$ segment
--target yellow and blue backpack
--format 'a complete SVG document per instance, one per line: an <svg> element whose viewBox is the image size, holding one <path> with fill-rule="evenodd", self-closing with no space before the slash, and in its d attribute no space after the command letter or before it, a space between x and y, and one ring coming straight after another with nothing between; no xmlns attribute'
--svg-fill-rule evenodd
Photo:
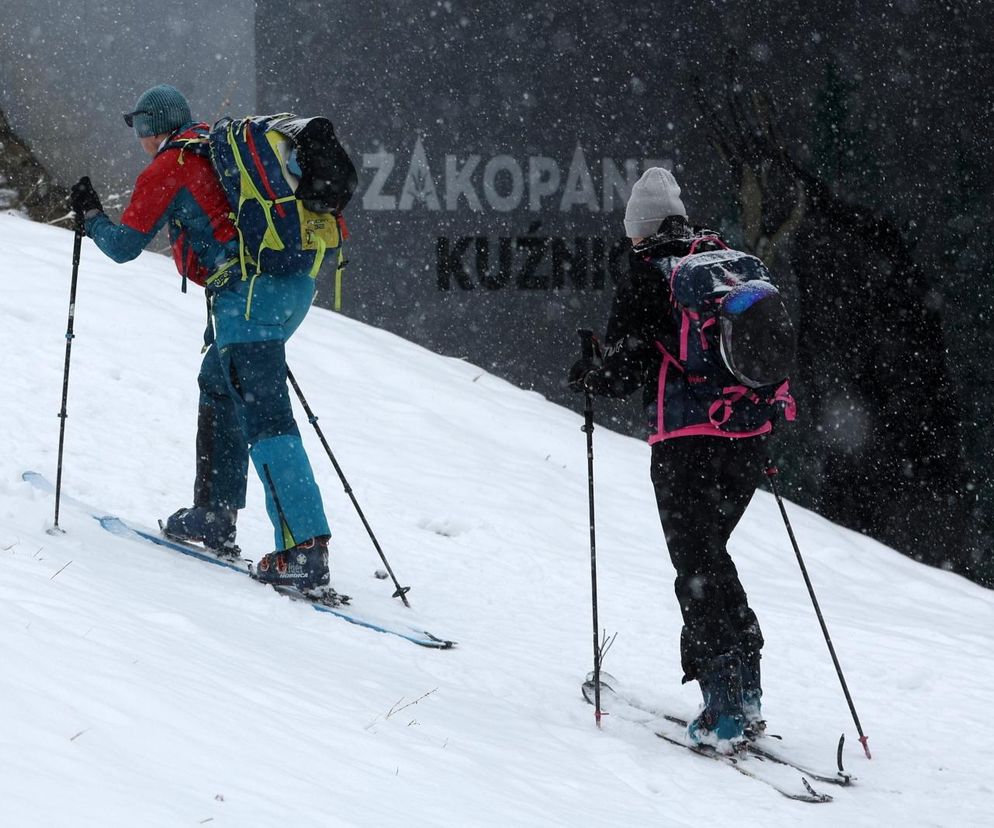
<svg viewBox="0 0 994 828"><path fill-rule="evenodd" d="M212 127L208 139L210 157L229 202L239 238L239 263L243 279L254 280L259 274L288 275L307 272L314 278L328 256L336 256L335 305L340 308L341 296L342 240L347 234L342 211L352 197L357 184L357 172L328 119L321 117L303 118L286 113L237 119L223 118Z"/></svg>

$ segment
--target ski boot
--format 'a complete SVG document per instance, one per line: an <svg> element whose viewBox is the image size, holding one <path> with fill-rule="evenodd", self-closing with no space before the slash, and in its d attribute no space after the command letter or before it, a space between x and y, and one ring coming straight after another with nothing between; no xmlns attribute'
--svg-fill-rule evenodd
<svg viewBox="0 0 994 828"><path fill-rule="evenodd" d="M702 671L698 677L704 701L704 709L688 726L688 736L694 744L710 746L719 752L728 754L743 749L745 742L744 731L745 719L743 714L741 664L738 653L730 652L718 657Z"/></svg>
<svg viewBox="0 0 994 828"><path fill-rule="evenodd" d="M760 661L760 652L745 654L741 662L742 692L742 709L745 722L744 733L747 739L753 741L762 736L766 729L766 722L762 717L761 701L763 693L761 686Z"/></svg>
<svg viewBox="0 0 994 828"><path fill-rule="evenodd" d="M312 538L286 550L279 550L266 554L255 567L253 575L257 580L279 587L288 587L314 598L320 598L330 591L330 575L328 563L328 551L329 535Z"/></svg>
<svg viewBox="0 0 994 828"><path fill-rule="evenodd" d="M235 542L237 511L233 509L200 507L191 507L178 510L170 516L162 526L163 534L167 537L178 541L202 544L206 550L225 560L237 560L242 553Z"/></svg>

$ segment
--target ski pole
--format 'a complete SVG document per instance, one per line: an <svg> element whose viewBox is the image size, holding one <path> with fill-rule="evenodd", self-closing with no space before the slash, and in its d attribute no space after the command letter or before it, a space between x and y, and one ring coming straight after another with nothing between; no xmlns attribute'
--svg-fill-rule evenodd
<svg viewBox="0 0 994 828"><path fill-rule="evenodd" d="M61 409L59 414L60 422L55 497L55 507L53 533L64 531L59 526L60 501L63 466L64 445L70 361L72 341L74 337L74 325L75 305L79 266L81 254L81 243L84 231L84 223L82 214L76 211L75 216L74 241L68 319L66 335L66 344Z"/></svg>
<svg viewBox="0 0 994 828"><path fill-rule="evenodd" d="M318 424L318 419L310 407L291 371L287 365L287 376L307 415L309 421L313 426L343 485L344 490L351 500L361 521L365 528L396 589L391 597L399 597L406 607L410 607L406 594L411 587L401 587L390 566L351 488L321 429Z"/></svg>
<svg viewBox="0 0 994 828"><path fill-rule="evenodd" d="M798 545L786 512L776 479L779 469L769 460L766 474L770 480L772 490L778 505L812 602L836 671L857 730L859 735L859 741L862 745L867 759L872 759L868 744L868 738L864 733L832 642Z"/></svg>
<svg viewBox="0 0 994 828"><path fill-rule="evenodd" d="M592 394L589 390L585 392L584 415L584 424L582 428L586 435L588 491L592 611L594 662L593 678L594 684L595 720L600 728L602 715L600 692L600 674L602 650L599 640L599 630L597 588L595 515L593 465L593 411ZM589 363L593 361L594 353L593 331L582 329L578 331L581 342L581 352L584 360Z"/></svg>

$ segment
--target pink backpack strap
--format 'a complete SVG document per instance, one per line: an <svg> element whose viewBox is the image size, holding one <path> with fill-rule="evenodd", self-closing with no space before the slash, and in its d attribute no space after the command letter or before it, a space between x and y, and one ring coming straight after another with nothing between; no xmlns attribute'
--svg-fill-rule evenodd
<svg viewBox="0 0 994 828"><path fill-rule="evenodd" d="M710 422L714 426L720 428L732 416L734 404L743 398L749 396L755 398L755 394L747 387L743 385L729 386L722 389L722 396L711 405L708 412Z"/></svg>
<svg viewBox="0 0 994 828"><path fill-rule="evenodd" d="M783 408L784 418L788 421L794 421L796 418L796 402L790 392L789 385L789 380L785 380L776 390L771 401L775 403L779 402L783 404Z"/></svg>
<svg viewBox="0 0 994 828"><path fill-rule="evenodd" d="M704 242L715 243L723 249L730 249L717 235L708 235L695 238L691 245L690 251L688 255L693 255L700 244Z"/></svg>
<svg viewBox="0 0 994 828"><path fill-rule="evenodd" d="M663 363L668 362L673 364L676 368L684 373L684 369L679 360L671 354L667 348L660 342L656 340L655 345L656 349L659 351L663 358Z"/></svg>

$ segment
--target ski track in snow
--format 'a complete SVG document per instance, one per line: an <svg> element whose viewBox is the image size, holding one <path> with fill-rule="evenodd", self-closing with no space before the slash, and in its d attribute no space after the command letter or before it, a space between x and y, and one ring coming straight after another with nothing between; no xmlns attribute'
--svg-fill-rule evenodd
<svg viewBox="0 0 994 828"><path fill-rule="evenodd" d="M472 366L323 310L314 310L288 347L288 360L401 583L412 586L410 611L390 598L391 585L372 576L381 563L302 411L297 417L333 523L333 582L356 603L459 641L456 651L434 652L309 611L236 574L115 536L64 503L61 536L49 535L54 500L19 480L25 468L55 477L73 235L0 214L4 375L0 422L0 699L5 715L0 734L0 823L11 826L433 826L864 825L989 826L994 790L987 711L994 709L994 594L788 504L788 510L874 757L866 761L774 500L758 493L729 545L767 637L764 661L765 714L797 759L831 771L838 737L846 732L845 764L859 781L822 806L790 802L760 783L666 745L642 728L606 717L600 731L579 692L591 660L585 440L579 416ZM184 296L169 259L153 254L116 266L85 240L80 269L66 427L64 493L148 526L191 500L203 299L195 286ZM680 620L648 477L648 448L599 426L595 432L600 624L620 634L604 666L645 702L687 717L698 710L697 685L681 686L677 648ZM272 543L260 486L253 476L238 533L247 557L258 558Z"/></svg>

